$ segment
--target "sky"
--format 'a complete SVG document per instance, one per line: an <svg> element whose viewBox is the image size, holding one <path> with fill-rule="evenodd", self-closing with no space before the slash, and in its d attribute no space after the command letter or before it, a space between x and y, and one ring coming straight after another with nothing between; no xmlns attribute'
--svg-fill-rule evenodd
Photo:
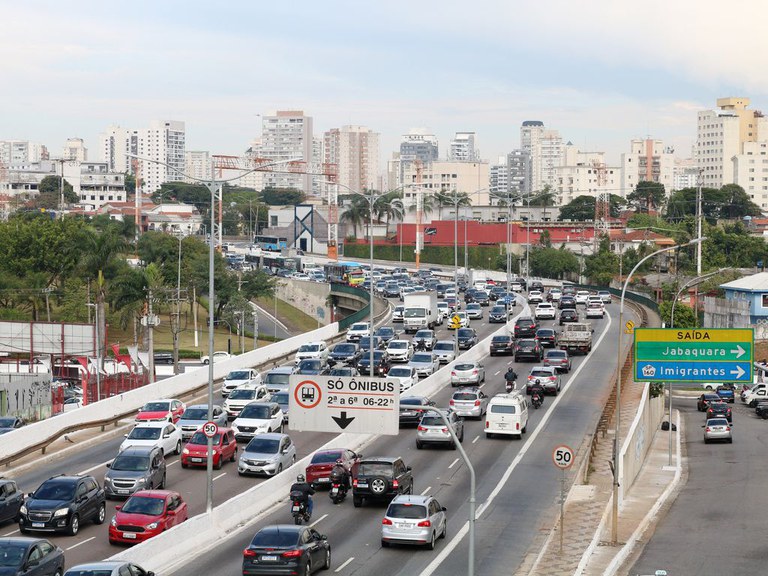
<svg viewBox="0 0 768 576"><path fill-rule="evenodd" d="M315 135L347 124L364 125L379 133L382 167L398 147L402 135L417 127L437 135L443 157L455 131L474 131L481 158L492 161L519 146L519 125L526 120L539 120L583 151L604 151L609 165L616 165L632 138L654 138L674 147L679 158L689 157L696 135L696 111L714 108L717 97L748 96L754 109L768 108L768 36L764 31L768 4L759 0L732 0L727 4L710 0L646 0L632 3L613 0L522 2L515 0L436 1L430 0L380 2L296 0L284 2L169 0L0 1L0 140L17 139L44 143L54 157L60 155L67 137L84 138L91 160L98 160L98 134L112 124L139 129L155 119L185 121L187 150L207 150L219 154L242 154L260 133L261 117L279 110L302 110L314 119Z"/></svg>

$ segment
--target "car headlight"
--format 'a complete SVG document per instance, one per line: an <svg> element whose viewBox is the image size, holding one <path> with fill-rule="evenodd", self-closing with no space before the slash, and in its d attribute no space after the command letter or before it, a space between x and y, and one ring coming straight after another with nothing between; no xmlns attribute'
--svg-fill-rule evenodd
<svg viewBox="0 0 768 576"><path fill-rule="evenodd" d="M190 453L188 448L184 448L182 452L183 454L188 455Z"/></svg>
<svg viewBox="0 0 768 576"><path fill-rule="evenodd" d="M153 530L157 528L159 524L158 522L153 522L147 525L146 524L146 529Z"/></svg>
<svg viewBox="0 0 768 576"><path fill-rule="evenodd" d="M20 508L20 513L26 515L27 513L27 509L25 505L23 503L22 506Z"/></svg>
<svg viewBox="0 0 768 576"><path fill-rule="evenodd" d="M111 524L112 526L116 526L117 524L116 520L116 516L113 516L111 520Z"/></svg>
<svg viewBox="0 0 768 576"><path fill-rule="evenodd" d="M68 508L61 508L63 509L59 509L54 512L53 517L62 517L67 515L69 511Z"/></svg>

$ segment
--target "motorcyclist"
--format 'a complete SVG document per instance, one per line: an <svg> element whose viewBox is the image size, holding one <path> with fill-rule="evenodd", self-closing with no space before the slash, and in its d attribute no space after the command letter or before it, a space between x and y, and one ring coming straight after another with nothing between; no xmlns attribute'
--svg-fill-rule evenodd
<svg viewBox="0 0 768 576"><path fill-rule="evenodd" d="M301 498L307 502L308 515L311 516L313 511L313 500L311 496L316 492L310 484L306 482L306 478L303 474L299 474L296 479L296 482L291 486L290 491L291 495L295 492L301 493Z"/></svg>
<svg viewBox="0 0 768 576"><path fill-rule="evenodd" d="M350 479L350 474L344 465L342 459L337 459L330 473L330 479L332 483L337 483L344 487L345 491L349 489L351 484Z"/></svg>
<svg viewBox="0 0 768 576"><path fill-rule="evenodd" d="M510 365L507 371L504 376L507 388L510 389L515 389L516 387L517 374L514 369L514 367Z"/></svg>
<svg viewBox="0 0 768 576"><path fill-rule="evenodd" d="M543 387L537 380L531 387L531 395L532 401L536 399L543 405L544 399L544 395L545 391Z"/></svg>
<svg viewBox="0 0 768 576"><path fill-rule="evenodd" d="M417 351L425 351L426 349L426 343L424 339L418 339L416 343L416 347L415 347Z"/></svg>

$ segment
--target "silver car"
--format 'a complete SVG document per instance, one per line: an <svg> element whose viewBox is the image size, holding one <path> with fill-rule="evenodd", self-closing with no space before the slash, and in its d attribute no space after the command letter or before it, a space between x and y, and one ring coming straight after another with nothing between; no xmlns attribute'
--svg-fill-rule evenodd
<svg viewBox="0 0 768 576"><path fill-rule="evenodd" d="M382 547L387 547L391 544L425 545L430 549L434 549L436 538L445 538L447 526L446 508L440 505L434 497L426 495L398 495L390 503L382 523L382 530L381 541Z"/></svg>
<svg viewBox="0 0 768 576"><path fill-rule="evenodd" d="M438 340L432 351L433 353L441 364L446 364L455 360L456 354L456 345L454 340Z"/></svg>
<svg viewBox="0 0 768 576"><path fill-rule="evenodd" d="M709 418L704 426L704 442L709 443L713 441L724 441L730 443L733 441L732 432L732 428L733 424L728 422L727 418Z"/></svg>
<svg viewBox="0 0 768 576"><path fill-rule="evenodd" d="M296 448L288 434L276 433L266 433L253 437L241 454L238 463L238 474L242 476L246 474L257 474L271 476L278 474L284 469L290 467L296 461Z"/></svg>
<svg viewBox="0 0 768 576"><path fill-rule="evenodd" d="M146 570L133 563L125 561L102 561L76 565L65 572L64 576L122 576L126 574L141 576L155 576L154 572Z"/></svg>
<svg viewBox="0 0 768 576"><path fill-rule="evenodd" d="M470 319L483 319L483 311L481 305L475 302L467 304L465 311L467 315Z"/></svg>
<svg viewBox="0 0 768 576"><path fill-rule="evenodd" d="M488 398L478 387L470 387L466 388L462 388L453 393L450 403L450 407L458 416L475 418L480 419L487 412L488 402Z"/></svg>
<svg viewBox="0 0 768 576"><path fill-rule="evenodd" d="M417 449L422 449L425 444L431 443L446 444L452 449L456 449L454 441L446 427L443 419L432 411L423 415L417 427L416 444ZM460 442L463 442L464 434L464 429L463 420L452 410L442 411Z"/></svg>
<svg viewBox="0 0 768 576"><path fill-rule="evenodd" d="M451 386L468 385L474 384L477 385L485 381L485 369L482 363L475 361L469 361L456 364L451 373Z"/></svg>
<svg viewBox="0 0 768 576"><path fill-rule="evenodd" d="M200 427L208 421L208 406L206 403L187 406L176 426L181 429L182 440L189 440ZM228 427L228 417L226 412L220 405L214 405L212 409L213 418L212 421L216 423L219 427Z"/></svg>
<svg viewBox="0 0 768 576"><path fill-rule="evenodd" d="M440 364L438 358L431 352L416 352L411 358L408 364L411 367L415 370L419 377L426 377L430 376L439 369Z"/></svg>

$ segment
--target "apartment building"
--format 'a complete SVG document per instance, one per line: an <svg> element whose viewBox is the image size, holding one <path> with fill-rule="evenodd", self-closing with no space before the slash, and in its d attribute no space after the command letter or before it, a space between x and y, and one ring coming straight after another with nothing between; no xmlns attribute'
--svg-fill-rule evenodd
<svg viewBox="0 0 768 576"><path fill-rule="evenodd" d="M733 163L734 181L742 187L754 203L764 210L768 209L768 141L762 140L757 142L744 142L742 153L734 156Z"/></svg>
<svg viewBox="0 0 768 576"><path fill-rule="evenodd" d="M74 161L82 163L87 161L87 149L82 138L68 138L64 147L62 157L67 160Z"/></svg>
<svg viewBox="0 0 768 576"><path fill-rule="evenodd" d="M675 164L673 151L665 146L661 140L645 139L633 139L630 144L630 152L621 154L621 182L620 191L613 192L625 197L633 191L639 182L644 181L654 182L663 184L668 194L674 187L674 172Z"/></svg>
<svg viewBox="0 0 768 576"><path fill-rule="evenodd" d="M604 152L581 152L575 146L569 145L566 149L563 158L563 165L556 168L556 182L552 189L557 198L556 204L561 206L569 203L577 197L584 195L597 198L601 193L618 194L621 180L621 169L617 167L610 167L605 164Z"/></svg>
<svg viewBox="0 0 768 576"><path fill-rule="evenodd" d="M456 132L454 137L451 141L449 146L448 157L448 161L469 161L471 162L479 160L479 153L476 147L476 136L475 132Z"/></svg>
<svg viewBox="0 0 768 576"><path fill-rule="evenodd" d="M525 183L524 193L529 193L541 190L546 186L555 187L557 175L557 170L562 164L565 145L558 131L545 128L544 123L540 121L532 120L523 122L520 131L521 150L529 155L530 159L529 179Z"/></svg>
<svg viewBox="0 0 768 576"><path fill-rule="evenodd" d="M379 155L379 134L363 126L346 125L339 128L335 128L325 132L323 138L323 163L337 164L338 174L338 182L342 188L347 188L361 192L367 189L378 189ZM344 189L339 192L344 194Z"/></svg>
<svg viewBox="0 0 768 576"><path fill-rule="evenodd" d="M212 159L209 151L185 151L185 164L184 173L187 175L183 178L185 182L192 183L198 183L201 181L211 181L212 167L211 163Z"/></svg>
<svg viewBox="0 0 768 576"><path fill-rule="evenodd" d="M127 194L125 188L125 174L121 172L111 172L107 162L84 162L73 161L63 163L63 171L65 180L72 185L74 193L79 197L79 204L91 210L95 210L108 203L127 201Z"/></svg>
<svg viewBox="0 0 768 576"><path fill-rule="evenodd" d="M527 152L517 149L504 156L499 157L497 164L489 166L491 204L498 203L500 198L510 199L514 202L518 198L522 196L527 182L530 178L530 157Z"/></svg>
<svg viewBox="0 0 768 576"><path fill-rule="evenodd" d="M313 135L313 118L305 115L303 111L287 110L277 112L273 115L266 115L262 117L262 133L257 157L269 159L274 162L286 162L290 160L298 160L310 163L315 161L318 153ZM262 172L261 181L262 187L295 188L311 195L315 190L313 183L314 178L310 175L306 174L281 173L277 172Z"/></svg>
<svg viewBox="0 0 768 576"><path fill-rule="evenodd" d="M43 145L39 143L22 140L0 140L0 163L7 168L14 166L35 163L49 159L49 154L47 148Z"/></svg>

